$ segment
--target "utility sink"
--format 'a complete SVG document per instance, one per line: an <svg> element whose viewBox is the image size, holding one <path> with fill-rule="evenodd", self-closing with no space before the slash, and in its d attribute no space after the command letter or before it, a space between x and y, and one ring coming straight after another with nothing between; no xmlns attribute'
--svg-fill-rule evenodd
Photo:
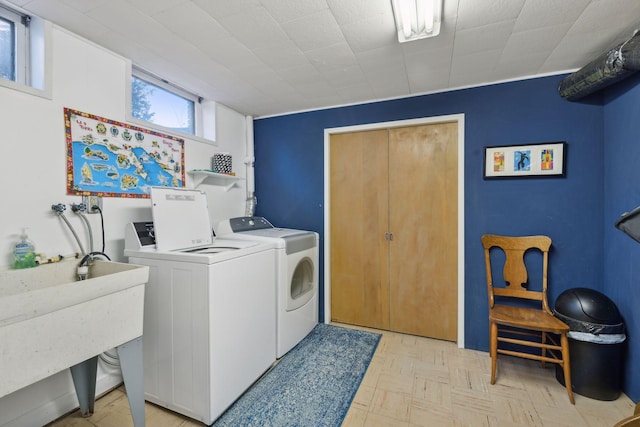
<svg viewBox="0 0 640 427"><path fill-rule="evenodd" d="M29 269L0 271L0 397L96 356L105 351L122 345L142 335L143 323L144 288L149 276L149 267L123 263L95 260L90 267L88 280L77 281L76 270L80 260L70 259Z"/></svg>

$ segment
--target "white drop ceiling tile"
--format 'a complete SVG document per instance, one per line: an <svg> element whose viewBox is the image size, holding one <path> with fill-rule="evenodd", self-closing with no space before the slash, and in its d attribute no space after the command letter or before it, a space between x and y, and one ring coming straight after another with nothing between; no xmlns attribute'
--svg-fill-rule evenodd
<svg viewBox="0 0 640 427"><path fill-rule="evenodd" d="M524 31L514 32L509 38L502 54L503 58L507 58L513 56L521 57L536 52L545 52L548 56L548 52L552 51L561 41L567 33L571 24L564 23L554 26Z"/></svg>
<svg viewBox="0 0 640 427"><path fill-rule="evenodd" d="M300 92L296 89L287 85L276 85L268 87L261 85L261 89L273 102L282 103L293 102L301 97Z"/></svg>
<svg viewBox="0 0 640 427"><path fill-rule="evenodd" d="M228 69L233 70L250 67L259 68L265 68L264 63L250 50L233 38L228 38L224 39L220 39L219 42L201 45L200 50L205 53L207 57L222 64Z"/></svg>
<svg viewBox="0 0 640 427"><path fill-rule="evenodd" d="M220 18L216 18L223 27L233 36L250 48L255 48L266 47L279 44L288 39L280 26L273 18L266 9L261 6L248 10L244 13L231 15Z"/></svg>
<svg viewBox="0 0 640 427"><path fill-rule="evenodd" d="M297 85L296 88L303 96L318 97L327 97L332 98L337 95L337 91L329 85L329 83L323 80L318 80L302 85Z"/></svg>
<svg viewBox="0 0 640 427"><path fill-rule="evenodd" d="M420 72L424 71L427 67L433 69L446 67L448 69L451 65L451 51L447 48L442 48L440 49L431 51L428 55L422 52L405 53L404 60L407 70L407 74L411 74L413 70Z"/></svg>
<svg viewBox="0 0 640 427"><path fill-rule="evenodd" d="M569 32L555 48L550 54L543 68L547 70L558 67L559 69L580 68L615 46L612 42L603 45L602 40L606 39L606 36L600 36L596 33L586 37L581 34Z"/></svg>
<svg viewBox="0 0 640 427"><path fill-rule="evenodd" d="M362 71L358 65L341 68L334 68L326 71L322 74L332 87L342 89L349 86L358 84L366 80L364 73Z"/></svg>
<svg viewBox="0 0 640 427"><path fill-rule="evenodd" d="M230 37L229 32L214 19L195 4L191 2L187 2L163 10L151 15L154 19L178 36L190 41L194 44L209 44L218 43L221 38L226 38Z"/></svg>
<svg viewBox="0 0 640 427"><path fill-rule="evenodd" d="M145 46L153 46L159 43L166 43L171 41L175 36L160 24L149 16L130 8L121 1L114 1L106 5L101 6L86 13L89 17L99 22L113 31L126 35L131 39Z"/></svg>
<svg viewBox="0 0 640 427"><path fill-rule="evenodd" d="M84 13L88 11L92 10L104 4L109 2L109 0L60 0L52 1L50 0L46 2L51 4L58 3L63 3L79 11Z"/></svg>
<svg viewBox="0 0 640 427"><path fill-rule="evenodd" d="M323 78L319 71L314 67L309 64L307 65L298 66L280 70L277 71L280 76L291 85L295 87L302 85L311 84Z"/></svg>
<svg viewBox="0 0 640 427"><path fill-rule="evenodd" d="M375 49L386 46L391 46L397 44L397 34L394 22L387 17L381 15L371 18L343 25L342 31L347 42L355 53Z"/></svg>
<svg viewBox="0 0 640 427"><path fill-rule="evenodd" d="M425 62L412 61L413 63L408 62L407 69L408 69L407 76L410 83L417 81L424 77L435 76L444 74L448 75L451 69L451 62L445 62L438 63L434 62Z"/></svg>
<svg viewBox="0 0 640 427"><path fill-rule="evenodd" d="M257 87L242 81L242 85L227 91L227 97L231 99L236 99L242 102L264 96L264 93ZM220 103L227 105L224 101Z"/></svg>
<svg viewBox="0 0 640 427"><path fill-rule="evenodd" d="M307 15L313 14L330 8L327 4L326 0L261 0L261 3L277 22L282 23L299 19Z"/></svg>
<svg viewBox="0 0 640 427"><path fill-rule="evenodd" d="M387 48L384 48L366 52L356 55L361 70L365 74L372 70L378 70L382 69L387 70L391 73L405 75L406 71L404 64L404 57L399 49Z"/></svg>
<svg viewBox="0 0 640 427"><path fill-rule="evenodd" d="M449 77L451 69L451 63L449 60L437 61L423 61L416 57L412 58L407 58L407 77L411 93L422 93L430 91L434 91L440 88L447 87L449 81Z"/></svg>
<svg viewBox="0 0 640 427"><path fill-rule="evenodd" d="M392 8L390 0L326 0L336 18L337 22L342 25L369 19L375 17L384 16L393 18Z"/></svg>
<svg viewBox="0 0 640 427"><path fill-rule="evenodd" d="M305 52L305 54L312 66L322 73L326 70L328 70L347 67L358 64L355 56L346 42L342 42L329 46Z"/></svg>
<svg viewBox="0 0 640 427"><path fill-rule="evenodd" d="M238 14L244 14L254 8L262 7L259 0L227 0L223 1L215 0L216 1L208 0L191 0L216 19Z"/></svg>
<svg viewBox="0 0 640 427"><path fill-rule="evenodd" d="M384 0L8 0L35 14L130 59L136 64L190 90L247 114L270 114L354 102L367 94L367 87L376 99L443 90L447 88L481 84L544 73L564 72L579 68L629 37L640 24L640 0L445 0L441 33L438 37L402 44L397 43L390 1ZM513 23L512 34L504 26ZM451 67L450 77L446 79L447 67Z"/></svg>
<svg viewBox="0 0 640 427"><path fill-rule="evenodd" d="M630 24L636 24L640 23L640 3L636 0L628 0L608 1L600 0L591 2L577 20L572 28L572 32L584 33L588 33L590 29L597 31L607 28L618 28L621 26L625 27ZM611 25L612 22L616 22L615 26Z"/></svg>
<svg viewBox="0 0 640 427"><path fill-rule="evenodd" d="M246 81L250 84L258 86L274 84L279 84L284 81L279 75L272 70L256 67L245 67L233 69L233 72L236 78Z"/></svg>
<svg viewBox="0 0 640 427"><path fill-rule="evenodd" d="M383 84L372 86L374 94L376 99L380 99L393 98L404 96L411 91L409 87L408 82L404 81L403 82L397 81L388 81Z"/></svg>
<svg viewBox="0 0 640 427"><path fill-rule="evenodd" d="M457 31L472 28L486 26L495 23L505 21L515 21L523 8L526 0L492 0L488 1L468 0L459 0L459 4L457 22Z"/></svg>
<svg viewBox="0 0 640 427"><path fill-rule="evenodd" d="M60 22L60 26L77 34L81 34L86 38L93 41L98 41L101 36L108 32L108 28L100 23L88 17L79 11L66 4L57 1L47 0L36 0L30 2L28 11L33 14L39 16L48 16L51 22Z"/></svg>
<svg viewBox="0 0 640 427"><path fill-rule="evenodd" d="M337 106L344 104L343 103L338 95L333 96L319 97L310 98L309 102L306 105L307 108L302 108L299 110L313 110L318 109L329 108Z"/></svg>
<svg viewBox="0 0 640 427"><path fill-rule="evenodd" d="M375 98L375 94L374 92L367 82L362 82L342 88L340 94L339 92L340 103L346 103L363 102L368 101Z"/></svg>
<svg viewBox="0 0 640 427"><path fill-rule="evenodd" d="M592 0L537 0L533 1L529 0L525 4L520 14L517 19L514 31L525 31L537 29L543 27L554 26L564 24L572 24L583 12Z"/></svg>
<svg viewBox="0 0 640 427"><path fill-rule="evenodd" d="M278 74L272 71L251 69L247 69L243 70L238 70L237 74L247 81L259 86L262 93L272 98L282 100L299 95L298 94L297 90L292 86L281 78Z"/></svg>
<svg viewBox="0 0 640 427"><path fill-rule="evenodd" d="M264 48L254 49L253 52L263 63L275 70L279 70L294 67L305 65L310 65L308 59L296 45L292 41L288 40L277 45Z"/></svg>
<svg viewBox="0 0 640 427"><path fill-rule="evenodd" d="M366 80L375 92L377 92L379 88L390 86L397 88L402 87L408 91L409 89L408 77L403 63L401 67L395 68L388 67L382 68L371 69L363 71Z"/></svg>
<svg viewBox="0 0 640 427"><path fill-rule="evenodd" d="M187 4L192 2L189 0L125 0L137 9L147 14L152 15L157 13L174 7L181 4L186 6ZM80 1L84 2L84 0L71 0L76 2Z"/></svg>
<svg viewBox="0 0 640 427"><path fill-rule="evenodd" d="M308 15L300 19L282 24L282 27L288 35L298 46L303 52L326 47L344 41L344 37L334 17L329 10L325 10L312 15Z"/></svg>
<svg viewBox="0 0 640 427"><path fill-rule="evenodd" d="M540 67L539 72L544 73L550 73L556 71L561 71L581 68L599 56L604 51L583 51L581 57L589 59L580 59L576 55L567 54L566 52L572 52L572 49L565 46L564 47L554 50L547 58L542 66Z"/></svg>
<svg viewBox="0 0 640 427"><path fill-rule="evenodd" d="M432 72L418 78L410 78L409 84L411 93L414 94L422 94L442 91L442 88L446 88L449 82L449 71L444 71L440 73L436 72Z"/></svg>
<svg viewBox="0 0 640 427"><path fill-rule="evenodd" d="M504 80L534 75L540 72L539 70L541 69L547 58L546 53L531 53L526 56L519 57L511 57L507 60L500 60L497 65L494 72L497 80Z"/></svg>
<svg viewBox="0 0 640 427"><path fill-rule="evenodd" d="M431 67L427 68L422 72L412 72L408 77L410 90L412 94L419 94L441 90L449 84L450 67L446 66L440 67Z"/></svg>
<svg viewBox="0 0 640 427"><path fill-rule="evenodd" d="M29 3L33 1L34 0L7 0L7 1L15 6L21 7L26 6L28 6ZM52 3L56 0L52 0L50 2Z"/></svg>
<svg viewBox="0 0 640 427"><path fill-rule="evenodd" d="M492 81L492 72L496 67L501 55L501 50L495 51L485 51L474 54L453 57L449 86L454 87L465 86L471 84L475 81L486 82Z"/></svg>
<svg viewBox="0 0 640 427"><path fill-rule="evenodd" d="M395 93L400 90L409 91L409 84L406 73L397 73L390 69L374 69L365 71L366 78L369 84L378 98L384 93L394 92Z"/></svg>
<svg viewBox="0 0 640 427"><path fill-rule="evenodd" d="M504 49L513 30L514 21L503 21L503 22L487 25L483 27L462 30L457 33L453 49L454 55L459 56L467 55L481 51Z"/></svg>

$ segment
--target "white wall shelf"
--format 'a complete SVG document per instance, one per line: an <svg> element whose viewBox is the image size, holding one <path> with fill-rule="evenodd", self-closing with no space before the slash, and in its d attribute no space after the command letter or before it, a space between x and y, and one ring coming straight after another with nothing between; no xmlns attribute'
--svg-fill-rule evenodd
<svg viewBox="0 0 640 427"><path fill-rule="evenodd" d="M205 180L209 183L213 185L221 186L225 187L225 191L228 191L235 185L240 181L244 180L244 178L234 176L225 174L222 174L208 170L203 170L199 169L197 170L193 170L186 172L193 178L194 188L202 184Z"/></svg>

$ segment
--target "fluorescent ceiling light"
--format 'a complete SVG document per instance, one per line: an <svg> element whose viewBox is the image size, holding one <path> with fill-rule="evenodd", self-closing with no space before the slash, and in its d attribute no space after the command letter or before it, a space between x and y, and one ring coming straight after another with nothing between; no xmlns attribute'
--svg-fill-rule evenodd
<svg viewBox="0 0 640 427"><path fill-rule="evenodd" d="M398 40L401 43L439 35L441 22L442 8L442 0L391 0L393 8L398 34Z"/></svg>

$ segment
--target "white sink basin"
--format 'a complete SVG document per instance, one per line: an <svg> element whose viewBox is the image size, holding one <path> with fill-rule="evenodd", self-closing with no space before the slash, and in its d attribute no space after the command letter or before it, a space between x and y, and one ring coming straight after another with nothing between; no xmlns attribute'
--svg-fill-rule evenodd
<svg viewBox="0 0 640 427"><path fill-rule="evenodd" d="M0 271L0 379L0 397L47 377L142 335L144 295L144 287L148 280L149 267L115 262L94 261L87 280L77 281L76 270L79 260L73 259L28 269Z"/></svg>

